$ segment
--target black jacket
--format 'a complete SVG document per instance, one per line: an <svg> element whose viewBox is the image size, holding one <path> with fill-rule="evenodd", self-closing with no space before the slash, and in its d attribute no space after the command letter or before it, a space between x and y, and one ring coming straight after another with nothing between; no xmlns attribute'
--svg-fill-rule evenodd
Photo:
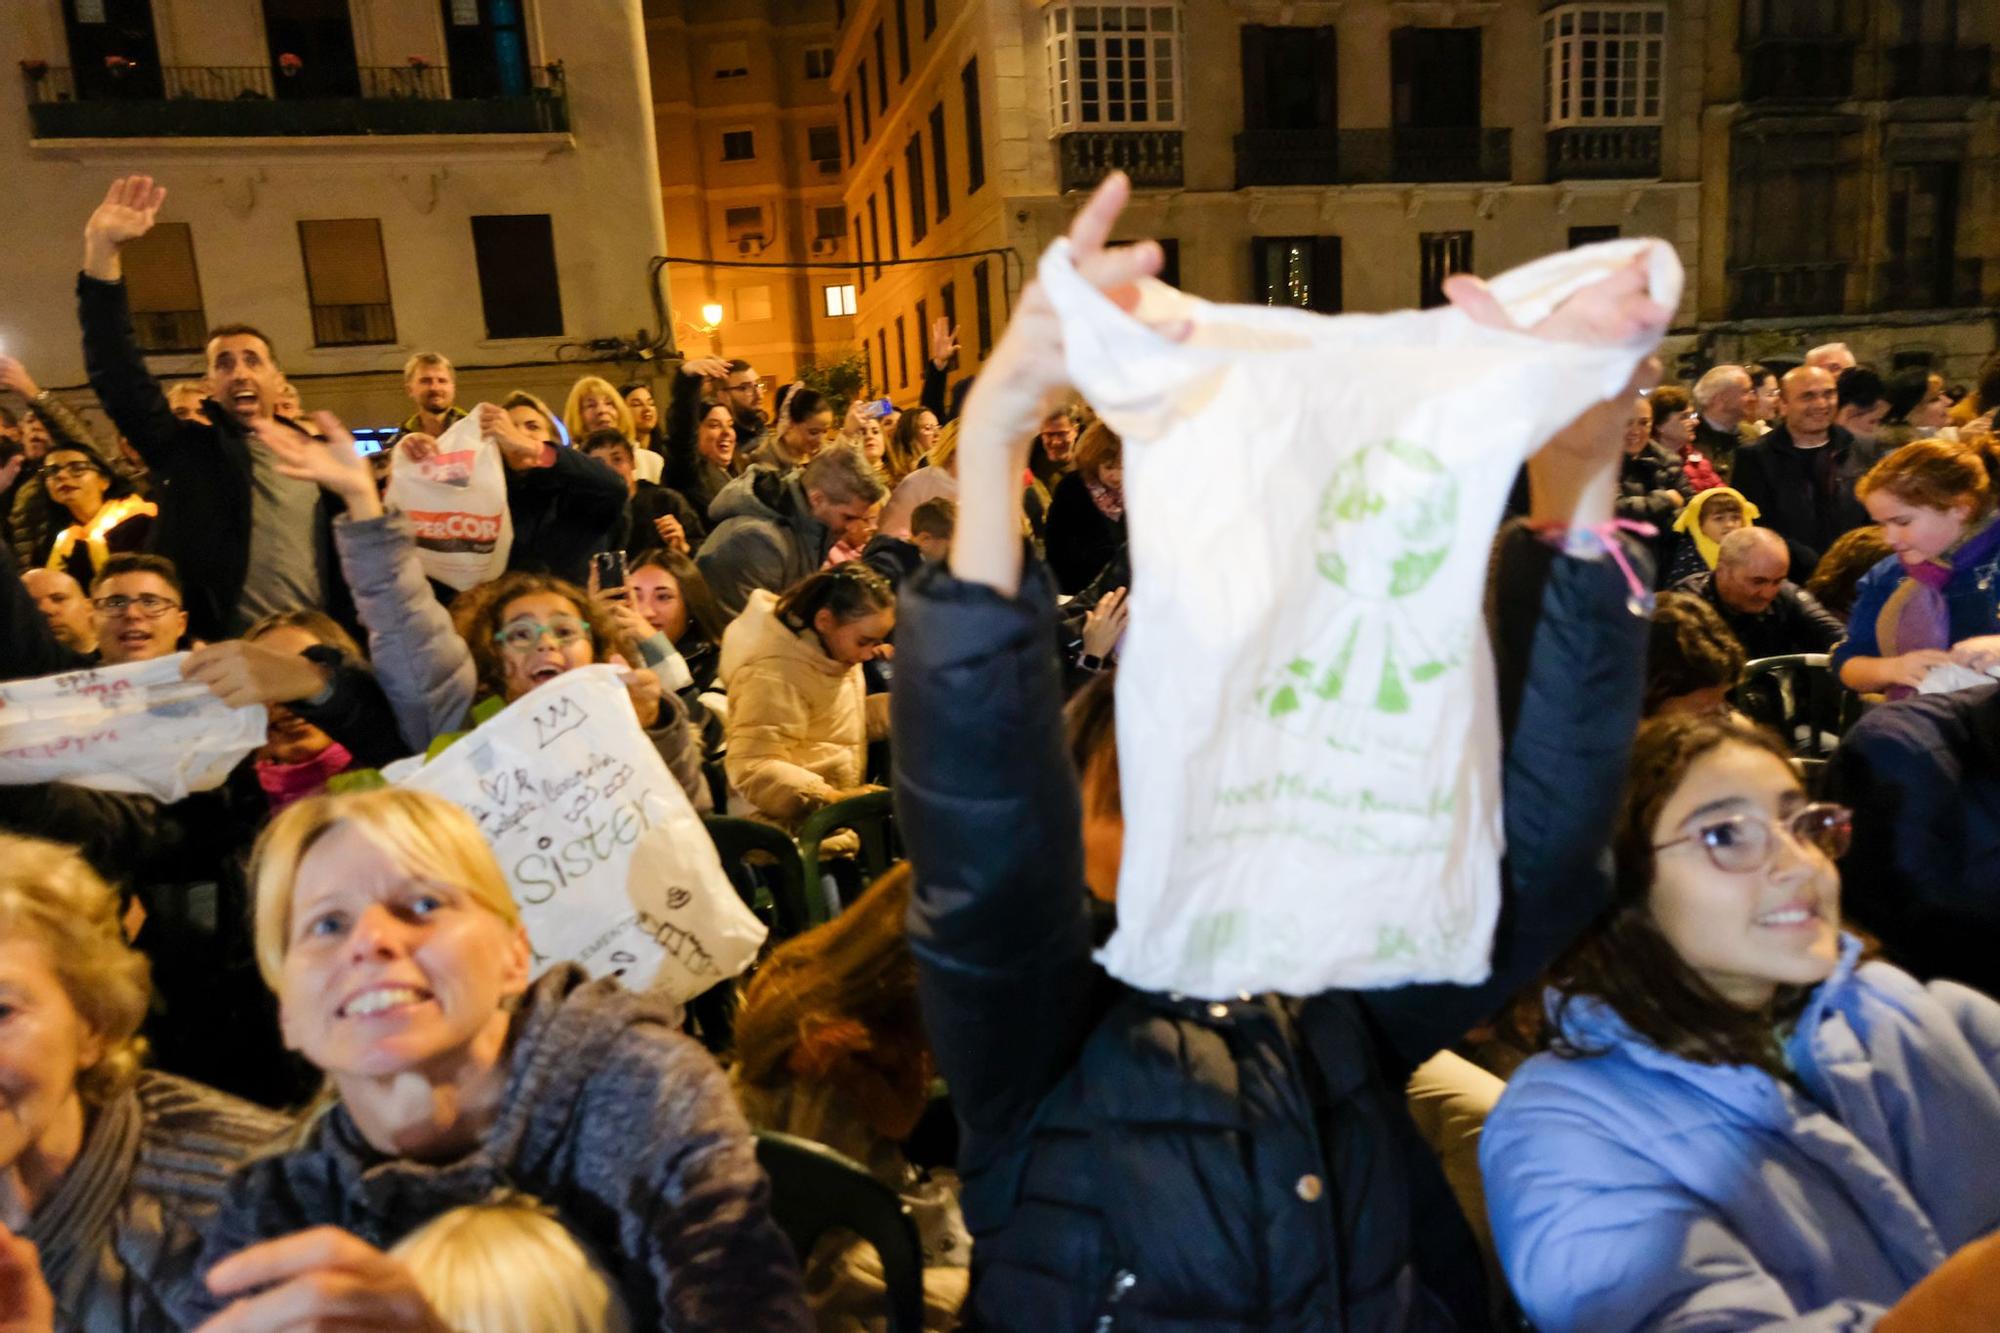
<svg viewBox="0 0 2000 1333"><path fill-rule="evenodd" d="M1740 430L1723 431L1710 425L1706 418L1697 414L1694 435L1694 446L1709 458L1718 473L1727 479L1733 466L1735 456L1744 442Z"/></svg>
<svg viewBox="0 0 2000 1333"><path fill-rule="evenodd" d="M1986 686L1950 693L1915 696L1873 708L1851 728L1829 760L1827 795L1854 810L1853 843L1842 863L1843 898L1856 920L1877 935L1891 959L1926 980L1943 975L2000 996L2000 803L2000 686Z"/></svg>
<svg viewBox="0 0 2000 1333"><path fill-rule="evenodd" d="M1823 607L1813 595L1787 580L1765 613L1753 615L1731 608L1715 588L1715 572L1706 571L1682 580L1674 589L1702 598L1722 617L1751 660L1793 654L1828 654L1847 635L1843 622Z"/></svg>
<svg viewBox="0 0 2000 1333"><path fill-rule="evenodd" d="M744 469L749 447L739 437L730 470L723 469L698 451L697 440L700 419L704 414L700 378L675 373L664 423L664 457L662 484L684 496L699 513L705 516L717 495Z"/></svg>
<svg viewBox="0 0 2000 1333"><path fill-rule="evenodd" d="M1075 595L1087 587L1126 547L1126 528L1123 519L1110 519L1097 507L1081 474L1073 472L1063 476L1055 483L1043 535L1048 565L1061 593Z"/></svg>
<svg viewBox="0 0 2000 1333"><path fill-rule="evenodd" d="M1134 991L1111 980L1092 962L1077 783L1064 746L1052 589L1034 566L1014 601L930 567L904 585L898 629L896 801L917 878L908 922L925 1022L960 1121L964 1214L975 1239L967 1327L1010 1330L1381 1331L1485 1326L1480 1259L1434 1158L1411 1125L1402 1091L1412 1068L1489 1014L1538 973L1609 900L1609 862L1603 851L1638 714L1646 623L1625 611L1626 584L1611 563L1569 560L1514 528L1501 541L1496 593L1508 856L1491 980L1477 987L1438 985L1212 1003Z"/></svg>
<svg viewBox="0 0 2000 1333"><path fill-rule="evenodd" d="M1736 453L1730 484L1760 509L1759 524L1780 533L1793 548L1792 575L1797 579L1808 577L1819 559L1841 534L1872 521L1853 491L1861 470L1851 434L1839 426L1832 427L1828 443L1816 449L1802 449L1794 444L1788 428L1782 425Z"/></svg>
<svg viewBox="0 0 2000 1333"><path fill-rule="evenodd" d="M549 573L584 587L592 554L609 549L611 537L624 516L627 492L624 480L608 465L573 449L556 447L552 466L507 470L506 482L508 505L514 528L514 541L508 560L508 570Z"/></svg>
<svg viewBox="0 0 2000 1333"><path fill-rule="evenodd" d="M650 551L665 549L665 544L656 527L656 519L669 515L679 521L692 551L699 548L707 533L707 523L683 495L667 486L640 480L612 534L610 548L623 550L634 560Z"/></svg>
<svg viewBox="0 0 2000 1333"><path fill-rule="evenodd" d="M211 641L226 638L248 573L252 524L252 465L249 436L230 411L211 401L203 406L208 422L176 418L135 341L125 286L78 275L77 289L85 365L90 385L119 431L129 440L150 469L159 515L152 528L150 549L173 560L182 582L191 635ZM324 610L354 630L354 615L331 539L331 523L340 503L323 492L315 514L315 549Z"/></svg>

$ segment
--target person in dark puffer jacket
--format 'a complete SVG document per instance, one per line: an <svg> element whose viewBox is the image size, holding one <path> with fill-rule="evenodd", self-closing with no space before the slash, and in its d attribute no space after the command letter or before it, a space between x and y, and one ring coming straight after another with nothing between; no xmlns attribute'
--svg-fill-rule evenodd
<svg viewBox="0 0 2000 1333"><path fill-rule="evenodd" d="M1174 1333L1485 1328L1481 1261L1442 1174L1411 1123L1402 1092L1410 1072L1531 979L1609 900L1608 862L1602 852L1638 711L1646 624L1625 609L1629 586L1609 560L1566 557L1515 527L1501 540L1495 586L1508 849L1504 902L1487 983L1203 1001L1124 988L1095 966L1087 881L1112 883L1123 827L1115 812L1083 808L1064 744L1053 590L1044 571L1023 561L1015 509L1022 448L1063 373L1059 327L1045 297L1032 286L975 386L962 421L960 514L950 568L930 567L910 580L897 644L898 814L917 878L908 926L927 1026L960 1123L964 1214L975 1241L966 1328L1170 1330ZM1597 406L1534 460L1536 517L1579 526L1609 522L1616 493L1619 431L1629 397ZM1127 186L1117 175L1081 213L1071 236L1080 272L1111 294L1160 262L1156 246L1102 249ZM1576 300L1596 304L1594 327L1631 335L1663 322L1665 313L1601 287Z"/></svg>

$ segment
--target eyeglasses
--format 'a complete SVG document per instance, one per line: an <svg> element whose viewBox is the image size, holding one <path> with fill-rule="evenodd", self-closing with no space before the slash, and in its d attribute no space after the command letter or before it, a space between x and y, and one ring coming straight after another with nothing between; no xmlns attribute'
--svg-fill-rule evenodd
<svg viewBox="0 0 2000 1333"><path fill-rule="evenodd" d="M551 638L559 649L565 649L587 639L589 631L581 622L570 620L558 620L546 624L530 621L517 622L497 631L494 636L495 642L513 651L522 652L535 651L545 636Z"/></svg>
<svg viewBox="0 0 2000 1333"><path fill-rule="evenodd" d="M1656 852L1690 842L1700 843L1717 869L1729 873L1749 873L1766 869L1776 853L1777 839L1773 824L1761 816L1747 813L1724 817L1698 827L1693 833L1653 846ZM1778 825L1797 847L1815 849L1836 860L1847 852L1851 839L1852 810L1832 802L1807 804Z"/></svg>
<svg viewBox="0 0 2000 1333"><path fill-rule="evenodd" d="M754 380L746 382L724 385L729 392L761 392L762 388L761 382Z"/></svg>
<svg viewBox="0 0 2000 1333"><path fill-rule="evenodd" d="M181 603L148 592L137 596L113 595L93 599L92 604L98 611L108 616L115 617L131 613L145 619L157 619L180 607Z"/></svg>
<svg viewBox="0 0 2000 1333"><path fill-rule="evenodd" d="M43 469L45 476L52 478L59 478L92 474L101 474L101 469L87 462L72 462L48 466Z"/></svg>

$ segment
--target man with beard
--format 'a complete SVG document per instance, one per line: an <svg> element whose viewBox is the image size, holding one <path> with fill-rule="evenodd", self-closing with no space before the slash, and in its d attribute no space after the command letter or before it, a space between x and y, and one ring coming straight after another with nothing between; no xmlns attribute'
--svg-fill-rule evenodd
<svg viewBox="0 0 2000 1333"><path fill-rule="evenodd" d="M468 414L455 404L456 385L454 368L448 358L437 352L420 351L407 360L404 370L406 394L417 410L401 424L399 435L420 434L436 437Z"/></svg>

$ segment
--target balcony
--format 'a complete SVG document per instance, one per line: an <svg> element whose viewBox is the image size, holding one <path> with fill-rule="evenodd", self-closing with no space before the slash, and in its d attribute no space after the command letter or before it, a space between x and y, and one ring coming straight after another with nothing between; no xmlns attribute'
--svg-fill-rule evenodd
<svg viewBox="0 0 2000 1333"><path fill-rule="evenodd" d="M1744 101L1841 100L1853 96L1856 43L1851 38L1831 37L1763 38L1746 44L1741 51Z"/></svg>
<svg viewBox="0 0 2000 1333"><path fill-rule="evenodd" d="M163 67L145 78L79 80L70 68L36 66L29 62L23 68L33 139L58 139L523 133L567 132L569 121L563 68L559 61L531 71L531 85L523 96L452 98L449 70L443 66L415 65L342 69L316 85L298 85L296 75L268 67ZM340 90L329 95L317 95L329 83Z"/></svg>
<svg viewBox="0 0 2000 1333"><path fill-rule="evenodd" d="M1508 129L1460 128L1250 130L1236 136L1237 187L1387 183L1428 183L1478 181L1505 181L1511 178L1511 133Z"/></svg>
<svg viewBox="0 0 2000 1333"><path fill-rule="evenodd" d="M1985 96L1991 87L1992 51L1988 45L1962 46L1938 43L1898 45L1889 50L1889 97L1894 98L1957 96Z"/></svg>
<svg viewBox="0 0 2000 1333"><path fill-rule="evenodd" d="M1551 180L1647 179L1660 176L1661 128L1655 125L1566 127L1547 131L1548 174Z"/></svg>
<svg viewBox="0 0 2000 1333"><path fill-rule="evenodd" d="M1764 318L1835 314L1843 312L1849 264L1845 261L1740 267L1729 271L1731 311L1736 318Z"/></svg>
<svg viewBox="0 0 2000 1333"><path fill-rule="evenodd" d="M377 304L313 304L311 310L315 346L326 347L392 343L396 340L393 308L389 303Z"/></svg>
<svg viewBox="0 0 2000 1333"><path fill-rule="evenodd" d="M1983 261L1974 258L1919 261L1897 259L1878 264L1876 271L1874 308L1882 311L1974 308L1982 305Z"/></svg>
<svg viewBox="0 0 2000 1333"><path fill-rule="evenodd" d="M1183 184L1182 132L1175 130L1146 131L1067 131L1059 135L1060 178L1062 191L1091 189L1113 169L1125 171L1136 188L1180 188Z"/></svg>

